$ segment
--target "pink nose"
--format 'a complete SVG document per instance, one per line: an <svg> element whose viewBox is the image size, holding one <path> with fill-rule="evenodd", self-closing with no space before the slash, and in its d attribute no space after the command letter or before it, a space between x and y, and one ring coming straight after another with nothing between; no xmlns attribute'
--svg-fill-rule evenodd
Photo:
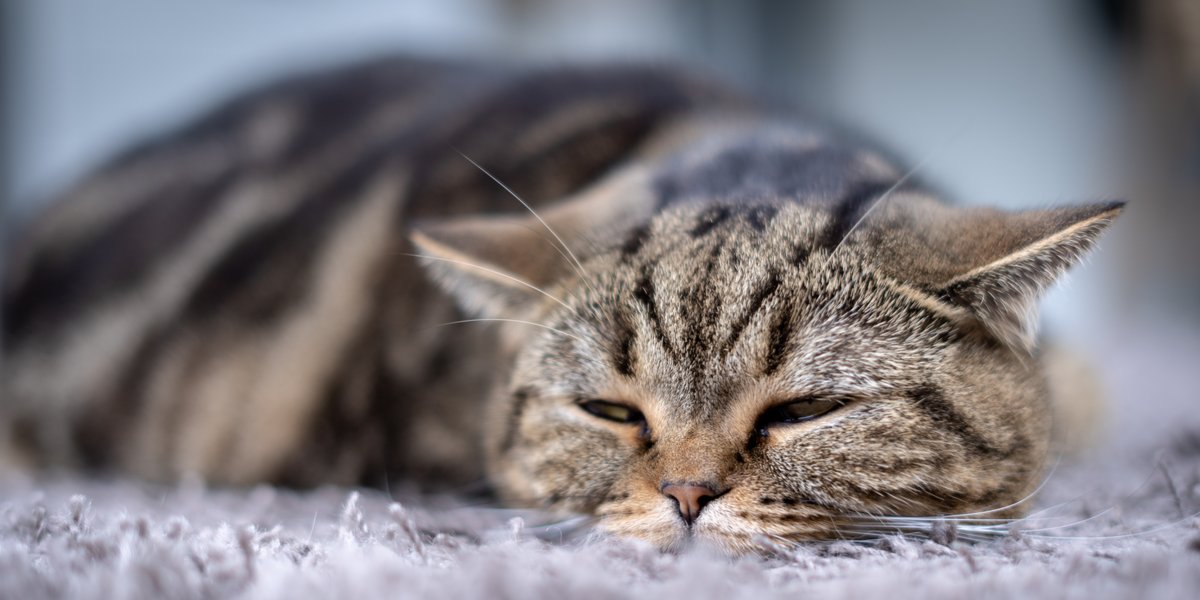
<svg viewBox="0 0 1200 600"><path fill-rule="evenodd" d="M676 501L679 514L689 526L693 523L707 503L720 495L711 484L683 483L681 484L665 484L660 491L666 496L672 498Z"/></svg>

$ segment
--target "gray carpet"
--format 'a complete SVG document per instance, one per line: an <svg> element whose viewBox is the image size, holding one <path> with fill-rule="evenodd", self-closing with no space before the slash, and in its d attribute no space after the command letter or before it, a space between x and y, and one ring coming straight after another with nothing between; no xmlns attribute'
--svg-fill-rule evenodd
<svg viewBox="0 0 1200 600"><path fill-rule="evenodd" d="M1050 597L1059 598L1200 598L1200 486L1200 418L1195 369L1200 363L1200 345L1194 337L1165 335L1122 338L1120 345L1097 353L1102 379L1114 398L1105 441L1086 460L1060 463L1050 476L1026 522L983 529L934 525L864 543L836 542L772 549L761 557L728 558L701 548L666 554L632 541L600 538L574 521L556 523L534 513L475 507L447 499L407 498L397 503L385 492L329 488L301 493L263 487L247 490L215 490L194 482L172 487L64 476L8 477L0 482L0 598L382 597L499 598L666 596L696 598L752 598L793 597L898 598Z"/></svg>

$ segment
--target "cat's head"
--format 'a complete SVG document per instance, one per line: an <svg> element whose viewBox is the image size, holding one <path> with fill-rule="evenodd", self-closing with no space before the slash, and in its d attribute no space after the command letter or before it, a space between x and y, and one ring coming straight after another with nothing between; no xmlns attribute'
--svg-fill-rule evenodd
<svg viewBox="0 0 1200 600"><path fill-rule="evenodd" d="M899 174L870 156L861 156L858 175L843 177L847 192L816 197L745 193L711 184L698 189L669 185L661 169L635 166L533 218L476 218L432 225L413 235L435 277L470 310L485 318L505 319L504 340L515 362L486 415L490 477L509 502L594 514L601 529L671 547L697 540L746 552L764 540L790 541L847 536L871 527L872 515L928 516L992 511L988 517L1013 516L1040 480L1051 426L1047 392L1033 346L1034 305L1039 294L1083 254L1122 208L1117 203L1018 213L947 207L918 190L899 187L879 203ZM708 173L729 157L711 156Z"/></svg>

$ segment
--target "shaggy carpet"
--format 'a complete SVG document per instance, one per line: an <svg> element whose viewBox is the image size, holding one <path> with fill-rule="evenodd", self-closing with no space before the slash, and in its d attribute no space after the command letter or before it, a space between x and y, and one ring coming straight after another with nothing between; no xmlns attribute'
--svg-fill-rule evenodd
<svg viewBox="0 0 1200 600"><path fill-rule="evenodd" d="M598 537L575 521L552 522L537 513L468 506L462 500L392 496L376 490L321 489L302 493L265 487L243 490L210 489L195 481L172 487L64 476L9 477L0 482L0 598L280 597L597 598L645 596L704 598L840 597L856 599L910 597L1200 598L1200 419L1195 403L1200 346L1194 338L1166 335L1143 341L1128 337L1097 360L1113 401L1106 441L1083 461L1060 463L1049 476L1029 518L1019 523L991 526L920 525L868 542L839 541L788 548L768 546L764 556L729 558L700 547L667 554L633 541Z"/></svg>

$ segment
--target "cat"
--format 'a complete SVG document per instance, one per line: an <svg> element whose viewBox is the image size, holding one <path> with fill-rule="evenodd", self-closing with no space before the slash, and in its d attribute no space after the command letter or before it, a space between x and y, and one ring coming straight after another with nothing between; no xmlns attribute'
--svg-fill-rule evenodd
<svg viewBox="0 0 1200 600"><path fill-rule="evenodd" d="M221 484L382 484L388 477L436 489L460 489L482 479L504 503L592 515L600 530L672 548L699 541L736 553L755 551L764 539L791 542L845 536L884 516L1018 516L1044 475L1054 416L1034 329L1038 296L1087 252L1124 206L1113 202L1020 212L951 206L874 146L716 84L668 68L628 66L528 69L392 58L283 81L237 98L192 124L135 147L72 188L26 226L9 250L3 301L3 440L9 465L115 470L158 481L194 474Z"/></svg>

